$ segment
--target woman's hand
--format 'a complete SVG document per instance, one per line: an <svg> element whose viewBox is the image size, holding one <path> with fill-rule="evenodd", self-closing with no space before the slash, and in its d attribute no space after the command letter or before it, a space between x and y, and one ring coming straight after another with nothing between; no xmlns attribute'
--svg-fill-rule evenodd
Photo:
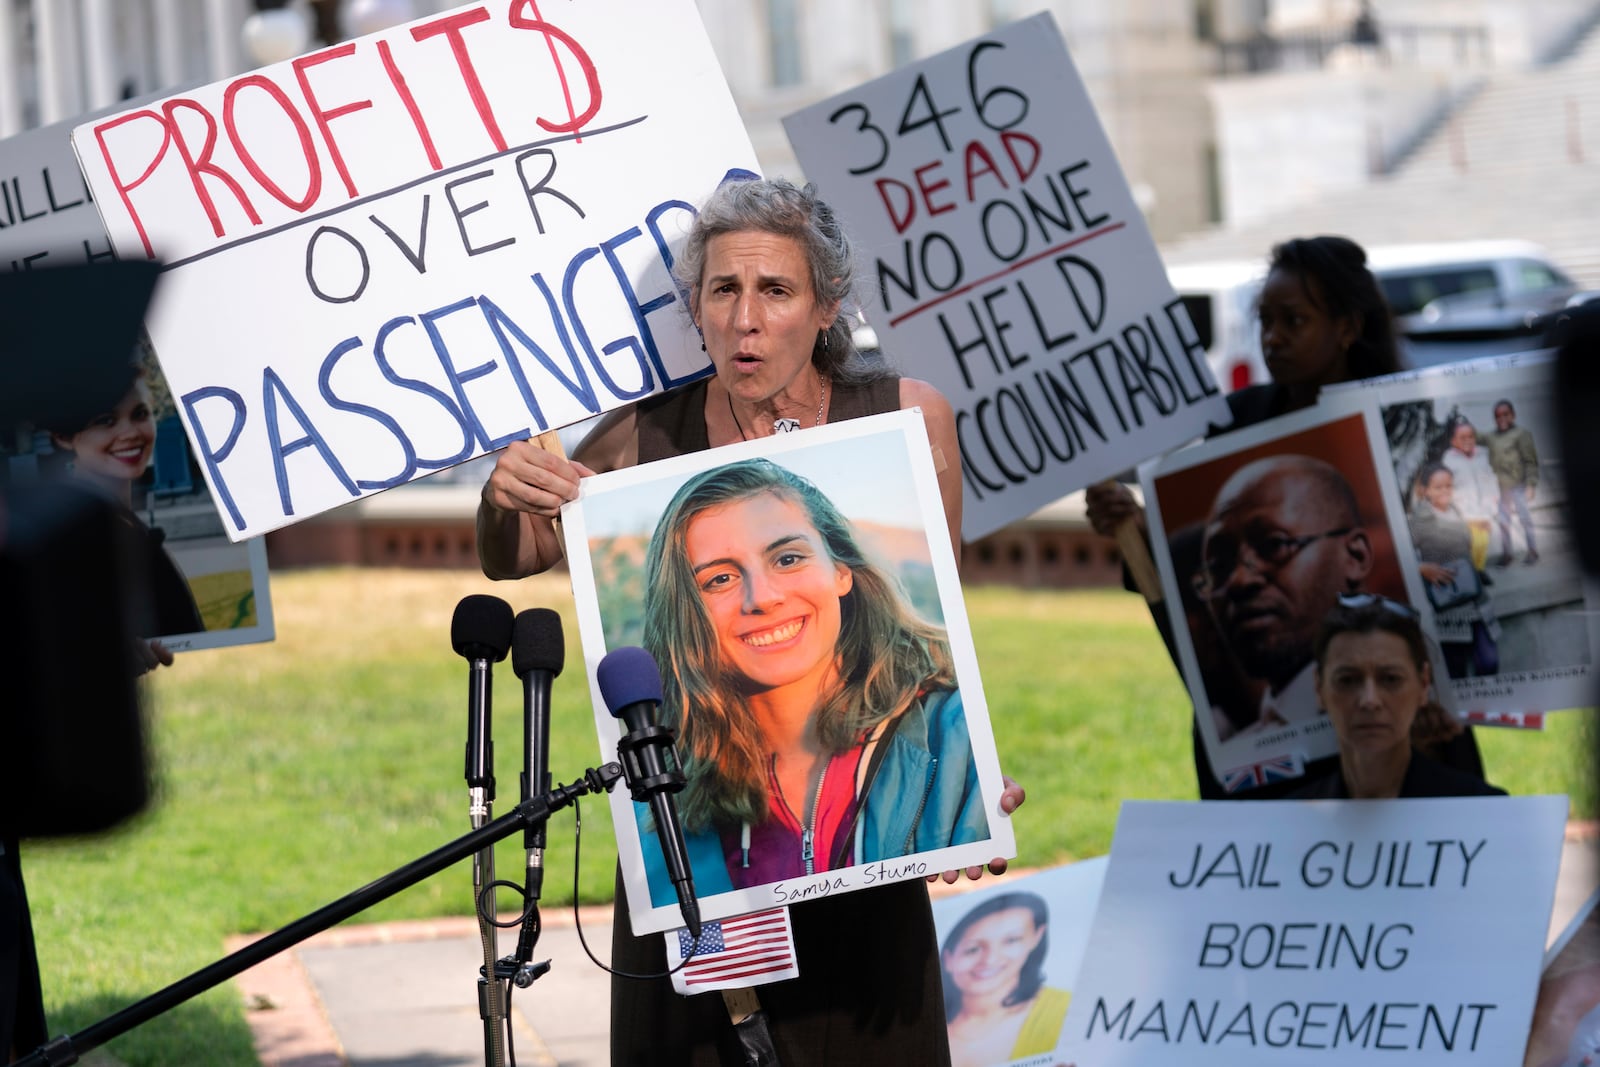
<svg viewBox="0 0 1600 1067"><path fill-rule="evenodd" d="M493 579L516 579L546 570L562 557L565 548L556 526L561 506L579 495L579 479L595 473L586 464L570 460L558 450L548 450L530 440L514 441L501 451L482 491L477 520L477 550L484 574Z"/></svg>
<svg viewBox="0 0 1600 1067"><path fill-rule="evenodd" d="M594 474L589 468L558 453L541 448L529 439L511 442L500 453L482 494L485 504L501 512L521 512L552 520L558 517L562 505L577 498L579 478Z"/></svg>
<svg viewBox="0 0 1600 1067"><path fill-rule="evenodd" d="M1008 776L1002 775L1004 786L1000 801L1000 806L1003 813L1009 815L1022 805L1026 798L1025 788ZM927 877L928 882L933 883L942 878L946 884L953 884L960 879L962 871L958 869L948 871ZM988 872L997 875L1004 874L1009 864L1005 858L995 858L987 864ZM968 879L976 880L982 877L986 868L982 866L972 866L964 869Z"/></svg>
<svg viewBox="0 0 1600 1067"><path fill-rule="evenodd" d="M159 666L170 666L174 661L174 655L159 639L136 639L134 643L134 663L136 676L149 672Z"/></svg>
<svg viewBox="0 0 1600 1067"><path fill-rule="evenodd" d="M1423 562L1418 565L1419 574L1424 580L1436 585L1449 585L1452 581L1452 575L1449 569L1443 565Z"/></svg>
<svg viewBox="0 0 1600 1067"><path fill-rule="evenodd" d="M1134 518L1143 534L1146 524L1144 511L1128 487L1112 479L1088 487L1085 492L1086 516L1093 529L1102 536L1114 538L1118 530L1127 519Z"/></svg>

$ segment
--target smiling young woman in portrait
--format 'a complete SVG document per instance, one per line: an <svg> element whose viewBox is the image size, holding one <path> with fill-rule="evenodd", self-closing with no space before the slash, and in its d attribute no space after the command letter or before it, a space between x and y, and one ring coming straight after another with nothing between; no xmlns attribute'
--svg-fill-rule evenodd
<svg viewBox="0 0 1600 1067"><path fill-rule="evenodd" d="M953 1067L985 1067L1051 1051L1056 1046L1070 1001L1068 991L1044 986L1043 964L1048 950L1046 901L1031 892L1012 892L995 895L967 912L946 938L941 955Z"/></svg>
<svg viewBox="0 0 1600 1067"><path fill-rule="evenodd" d="M678 727L688 785L679 800L701 893L743 888L987 838L987 822L945 631L919 618L906 604L895 581L865 557L847 520L815 485L767 459L732 463L695 475L679 489L656 527L645 561L644 644L663 666L665 723ZM672 892L663 872L652 871L667 897Z"/></svg>
<svg viewBox="0 0 1600 1067"><path fill-rule="evenodd" d="M135 585L129 600L136 614L136 631L149 640L141 643L139 657L143 669L172 662L172 655L155 637L200 632L205 626L187 581L164 547L164 531L150 528L133 510L133 488L150 467L156 435L153 397L143 369L129 367L129 389L113 409L80 424L51 427L51 440L56 449L68 457L70 479L113 501L121 531L127 535L131 559L139 565L129 569L127 580Z"/></svg>

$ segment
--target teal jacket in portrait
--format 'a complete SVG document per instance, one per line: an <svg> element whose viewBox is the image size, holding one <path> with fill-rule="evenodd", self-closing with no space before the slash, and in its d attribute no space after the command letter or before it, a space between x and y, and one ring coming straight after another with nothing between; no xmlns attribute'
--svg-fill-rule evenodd
<svg viewBox="0 0 1600 1067"><path fill-rule="evenodd" d="M853 866L987 839L990 835L960 693L953 689L928 694L896 721L865 784L865 795L857 816ZM684 835L697 897L734 891L718 835L713 829ZM647 803L634 804L653 907L675 906L676 894L665 870L664 856L652 827Z"/></svg>

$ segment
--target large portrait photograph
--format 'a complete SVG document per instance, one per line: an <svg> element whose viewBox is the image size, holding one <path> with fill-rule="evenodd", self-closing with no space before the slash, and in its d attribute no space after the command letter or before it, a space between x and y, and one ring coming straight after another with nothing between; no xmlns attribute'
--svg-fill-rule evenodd
<svg viewBox="0 0 1600 1067"><path fill-rule="evenodd" d="M921 413L898 412L736 445L584 479L579 498L562 511L574 590L603 759L614 759L620 724L608 713L594 673L607 651L640 645L662 670L660 722L677 730L677 752L688 783L676 797L695 885L707 920L1014 856L1010 819L1000 813L1001 775ZM636 934L682 925L649 810L619 786L612 796L623 873Z"/></svg>
<svg viewBox="0 0 1600 1067"><path fill-rule="evenodd" d="M1322 621L1344 596L1380 596L1405 611L1416 609L1398 558L1399 534L1385 495L1385 474L1374 460L1366 416L1359 412L1331 418L1316 409L1267 422L1176 453L1141 469L1154 549L1182 667L1209 756L1225 786L1258 784L1264 776L1294 777L1309 761L1336 753L1337 739L1315 693L1313 644Z"/></svg>
<svg viewBox="0 0 1600 1067"><path fill-rule="evenodd" d="M1433 375L1354 395L1380 409L1388 462L1392 465L1414 560L1457 704L1463 713L1551 711L1592 704L1591 668L1594 638L1586 611L1585 583L1567 516L1567 492L1557 442L1551 363L1545 360L1508 368L1467 363L1449 375Z"/></svg>

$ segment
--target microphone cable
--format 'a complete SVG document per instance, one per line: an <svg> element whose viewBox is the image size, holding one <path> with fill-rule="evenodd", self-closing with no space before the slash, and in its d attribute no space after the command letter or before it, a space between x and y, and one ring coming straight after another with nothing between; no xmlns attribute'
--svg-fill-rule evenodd
<svg viewBox="0 0 1600 1067"><path fill-rule="evenodd" d="M498 879L483 887L474 903L478 920L500 929L516 927L532 919L535 944L543 927L538 912L539 901L529 893L524 885L505 879ZM683 969L699 952L699 939L692 944L690 951L678 965L669 970L651 973L636 973L614 969L600 961L589 946L583 928L580 911L581 840L582 834L581 804L575 797L571 803L574 819L574 865L572 906L575 929L584 952L595 966L611 975L631 980L652 981L670 977ZM505 1046L507 1054L507 1067L516 1067L512 1016L511 1011L513 995L518 988L526 988L550 970L550 960L524 965L509 975L496 974L496 978L510 977L505 987ZM511 890L522 896L525 905L517 918L501 921L494 908L494 894L499 887Z"/></svg>

